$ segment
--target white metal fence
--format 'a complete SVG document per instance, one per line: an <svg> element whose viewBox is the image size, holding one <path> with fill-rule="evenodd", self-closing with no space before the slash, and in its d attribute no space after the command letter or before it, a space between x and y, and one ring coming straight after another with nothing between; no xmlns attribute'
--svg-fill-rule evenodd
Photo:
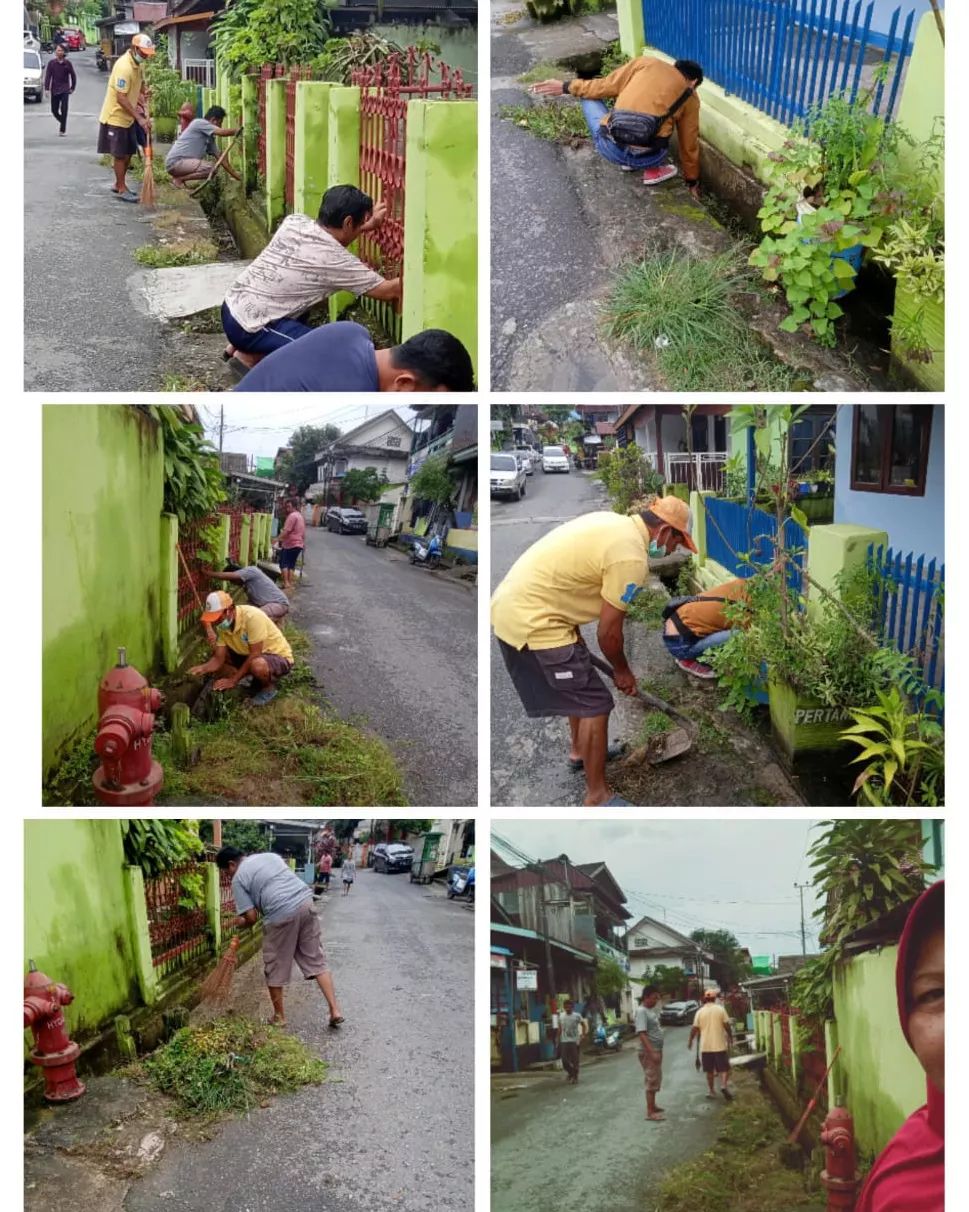
<svg viewBox="0 0 969 1212"><path fill-rule="evenodd" d="M215 73L215 61L211 59L183 59L182 73L184 79L207 88L214 88L216 80Z"/></svg>
<svg viewBox="0 0 969 1212"><path fill-rule="evenodd" d="M725 487L727 452L697 452L693 454L686 452L677 452L664 454L665 468L665 476L668 483L689 485L690 490L722 492Z"/></svg>

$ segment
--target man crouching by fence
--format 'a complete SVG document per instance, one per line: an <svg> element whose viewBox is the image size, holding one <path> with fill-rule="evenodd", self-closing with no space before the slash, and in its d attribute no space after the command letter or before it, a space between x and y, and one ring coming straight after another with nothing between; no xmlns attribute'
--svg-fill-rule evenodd
<svg viewBox="0 0 969 1212"><path fill-rule="evenodd" d="M291 870L281 856L269 852L245 856L236 848L226 845L217 853L216 862L220 870L227 870L232 880L232 893L239 916L232 921L239 929L251 926L262 916L264 928L263 954L265 978L273 1009L272 1024L285 1028L284 987L290 983L294 962L305 979L316 981L328 1004L332 1029L338 1027L345 1021L338 1004L322 940L320 924L313 910L313 890Z"/></svg>

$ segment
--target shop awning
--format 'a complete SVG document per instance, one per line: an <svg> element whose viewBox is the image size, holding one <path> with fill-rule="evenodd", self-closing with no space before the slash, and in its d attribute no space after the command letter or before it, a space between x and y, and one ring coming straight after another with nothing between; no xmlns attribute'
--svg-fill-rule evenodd
<svg viewBox="0 0 969 1212"><path fill-rule="evenodd" d="M514 953L509 949L496 945L492 945L489 951L493 954L503 955L507 957L513 956Z"/></svg>
<svg viewBox="0 0 969 1212"><path fill-rule="evenodd" d="M504 933L537 940L543 940L543 936L534 931L519 927L514 927L492 922L490 928L493 933ZM548 938L551 945L567 952L591 964L595 963L595 956L571 947L553 938Z"/></svg>
<svg viewBox="0 0 969 1212"><path fill-rule="evenodd" d="M154 28L158 31L162 31L167 28L172 26L184 24L198 24L211 21L216 15L215 10L203 12L193 13L176 17L168 17L154 23Z"/></svg>

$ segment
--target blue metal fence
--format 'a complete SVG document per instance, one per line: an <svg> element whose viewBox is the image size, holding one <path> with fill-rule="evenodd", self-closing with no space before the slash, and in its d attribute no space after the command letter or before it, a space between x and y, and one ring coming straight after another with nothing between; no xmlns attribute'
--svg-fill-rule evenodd
<svg viewBox="0 0 969 1212"><path fill-rule="evenodd" d="M642 0L646 44L676 58L697 60L707 78L788 126L834 93L845 93L852 101L863 88L873 87L871 110L888 118L894 117L904 68L911 53L915 8L898 6L891 14L886 31L875 17L875 0L673 0ZM875 68L888 61L894 68L888 81L875 83Z"/></svg>
<svg viewBox="0 0 969 1212"><path fill-rule="evenodd" d="M715 497L707 497L705 501L706 517L706 543L708 556L740 578L747 578L754 575L755 569L749 561L739 558L744 554L755 566L769 565L775 557L776 519L762 509ZM787 550L792 556L792 567L789 572L789 582L794 589L800 589L800 577L807 545L805 531L789 517L785 522L784 542Z"/></svg>
<svg viewBox="0 0 969 1212"><path fill-rule="evenodd" d="M945 566L934 559L927 562L924 555L903 554L890 548L870 547L868 552L869 566L879 574L876 626L885 641L913 658L927 686L944 691L944 602Z"/></svg>

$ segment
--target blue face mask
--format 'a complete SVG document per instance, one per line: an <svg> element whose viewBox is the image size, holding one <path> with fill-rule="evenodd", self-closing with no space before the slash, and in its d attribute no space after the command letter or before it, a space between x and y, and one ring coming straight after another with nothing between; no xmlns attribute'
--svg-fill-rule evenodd
<svg viewBox="0 0 969 1212"><path fill-rule="evenodd" d="M217 630L227 630L231 629L232 625L231 621L227 619L223 619L216 624Z"/></svg>

